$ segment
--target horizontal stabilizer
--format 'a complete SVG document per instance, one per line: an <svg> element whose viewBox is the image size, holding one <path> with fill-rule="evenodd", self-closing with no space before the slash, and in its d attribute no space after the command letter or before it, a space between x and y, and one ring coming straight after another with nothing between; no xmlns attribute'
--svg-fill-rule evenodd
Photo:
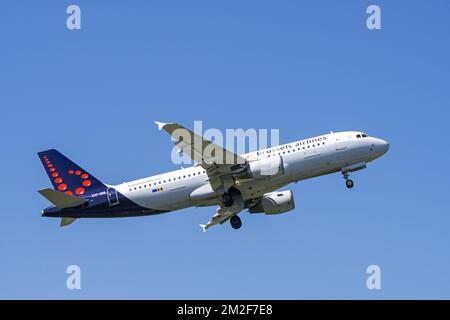
<svg viewBox="0 0 450 320"><path fill-rule="evenodd" d="M61 218L60 228L61 227L62 227L72 224L76 219L77 218L63 217L65 218Z"/></svg>
<svg viewBox="0 0 450 320"><path fill-rule="evenodd" d="M43 189L38 191L39 193L47 199L53 204L57 207L61 209L75 207L79 206L87 202L87 200L82 199L72 195L69 195L63 192L57 191L53 189L47 188L48 189Z"/></svg>

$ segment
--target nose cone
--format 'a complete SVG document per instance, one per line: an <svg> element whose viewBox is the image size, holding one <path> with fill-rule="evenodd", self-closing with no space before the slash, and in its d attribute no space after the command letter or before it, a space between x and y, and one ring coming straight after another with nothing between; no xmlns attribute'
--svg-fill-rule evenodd
<svg viewBox="0 0 450 320"><path fill-rule="evenodd" d="M376 154L377 152L377 157L379 157L383 155L388 151L390 146L388 142L384 140L380 139L376 139L375 148Z"/></svg>

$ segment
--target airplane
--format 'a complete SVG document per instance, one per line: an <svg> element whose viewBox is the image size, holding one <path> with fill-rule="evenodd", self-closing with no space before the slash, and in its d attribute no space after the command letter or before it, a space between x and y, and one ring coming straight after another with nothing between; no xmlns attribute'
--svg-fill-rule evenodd
<svg viewBox="0 0 450 320"><path fill-rule="evenodd" d="M350 173L366 168L368 163L384 155L389 150L389 143L359 131L334 132L245 154L238 155L175 123L155 122L160 130L166 131L176 142L177 148L196 162L193 166L116 185L107 185L54 149L38 152L39 157L55 189L48 188L37 191L53 204L42 211L42 216L61 218L60 227L69 225L79 218L98 218L131 217L161 214L190 207L218 206L210 221L200 225L204 232L211 227L229 221L233 229L239 229L242 224L239 214L246 208L250 214L261 213L268 215L281 214L295 209L294 197L292 191L277 191L291 183L341 171L347 187L351 188L355 185L349 177ZM188 134L188 138L179 138L179 130ZM215 152L205 153L208 148Z"/></svg>

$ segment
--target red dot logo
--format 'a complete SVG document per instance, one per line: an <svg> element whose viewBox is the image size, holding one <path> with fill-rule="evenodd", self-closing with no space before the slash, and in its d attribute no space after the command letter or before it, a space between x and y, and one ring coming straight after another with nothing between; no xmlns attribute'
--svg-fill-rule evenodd
<svg viewBox="0 0 450 320"><path fill-rule="evenodd" d="M82 183L82 184L84 187L88 187L92 185L90 184L92 184L90 180L84 180Z"/></svg>
<svg viewBox="0 0 450 320"><path fill-rule="evenodd" d="M70 170L69 169L68 174L73 174L74 172L74 170Z"/></svg>
<svg viewBox="0 0 450 320"><path fill-rule="evenodd" d="M58 184L62 182L63 181L61 177L60 177L58 178L57 178L53 181L56 181L54 182Z"/></svg>
<svg viewBox="0 0 450 320"><path fill-rule="evenodd" d="M53 172L57 170L54 168L50 168L50 170L48 171Z"/></svg>
<svg viewBox="0 0 450 320"><path fill-rule="evenodd" d="M54 177L55 178L59 176L59 173L58 172L54 172L52 175L52 177Z"/></svg>
<svg viewBox="0 0 450 320"><path fill-rule="evenodd" d="M76 176L77 175L80 175L81 173L81 171L77 170L79 171L75 171Z"/></svg>
<svg viewBox="0 0 450 320"><path fill-rule="evenodd" d="M78 195L80 195L84 194L85 190L83 187L78 187L80 188L75 189L75 193Z"/></svg>
<svg viewBox="0 0 450 320"><path fill-rule="evenodd" d="M64 192L68 195L72 195L74 194L70 191L69 191Z"/></svg>
<svg viewBox="0 0 450 320"><path fill-rule="evenodd" d="M52 164L48 164L48 165L46 166L50 168L54 166Z"/></svg>
<svg viewBox="0 0 450 320"><path fill-rule="evenodd" d="M67 189L67 185L65 184L61 184L58 186L58 190L63 191L65 191Z"/></svg>
<svg viewBox="0 0 450 320"><path fill-rule="evenodd" d="M83 179L86 179L90 176L88 174L84 173L81 175L82 180Z"/></svg>

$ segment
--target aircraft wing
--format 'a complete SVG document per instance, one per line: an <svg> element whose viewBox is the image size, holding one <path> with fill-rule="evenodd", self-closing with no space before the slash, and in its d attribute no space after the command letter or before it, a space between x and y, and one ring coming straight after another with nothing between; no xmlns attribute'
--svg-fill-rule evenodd
<svg viewBox="0 0 450 320"><path fill-rule="evenodd" d="M176 123L170 123L154 122L158 125L158 129L166 131L175 141L175 145L185 154L206 170L211 185L214 191L224 186L226 189L234 184L231 174L243 171L246 167L246 159L208 140Z"/></svg>

